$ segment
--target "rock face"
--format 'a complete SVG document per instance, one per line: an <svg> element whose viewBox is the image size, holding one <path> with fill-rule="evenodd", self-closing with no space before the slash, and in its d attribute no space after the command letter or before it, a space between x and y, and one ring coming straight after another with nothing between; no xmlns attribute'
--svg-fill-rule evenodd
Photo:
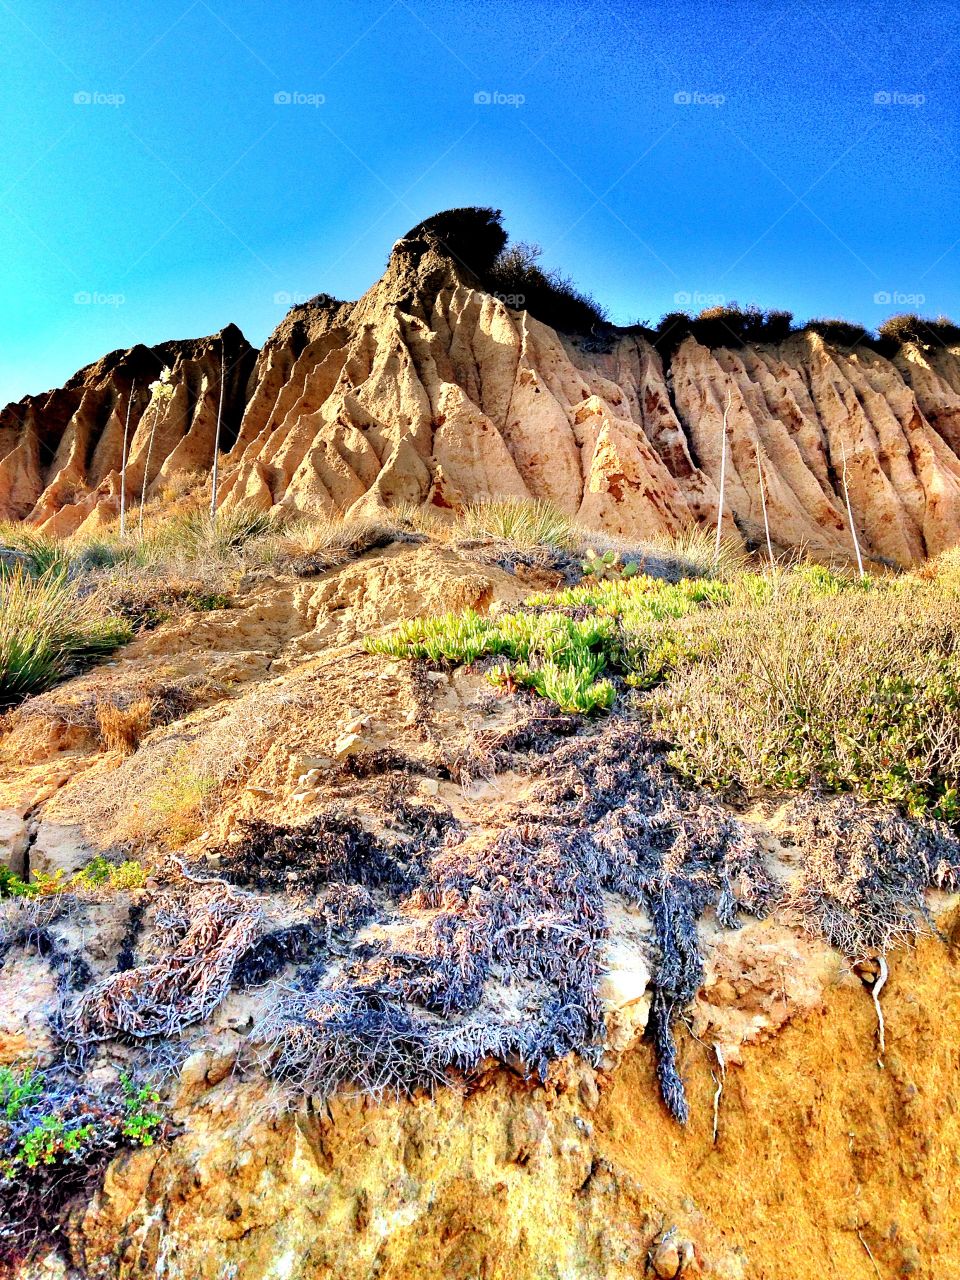
<svg viewBox="0 0 960 1280"><path fill-rule="evenodd" d="M778 345L710 350L689 336L666 364L639 331L612 330L606 343L567 337L482 290L473 274L450 256L428 224L395 245L384 277L355 304L322 297L293 309L257 355L234 326L213 337L113 353L45 396L28 398L0 412L0 516L26 520L58 534L94 527L117 511L124 419L133 393L128 491L138 499L149 455L148 493L157 495L176 474L210 472L223 350L226 354L222 480L223 502L341 513L406 502L450 508L489 497L544 497L590 526L632 539L674 532L691 523L716 521L724 423L727 442L727 531L763 544L765 503L773 543L826 556L852 553L846 494L864 553L908 565L960 540L960 350L906 345L892 361L863 346L842 352L807 330ZM145 414L148 383L165 363L173 368L174 397L160 408L150 450L154 409Z"/></svg>
<svg viewBox="0 0 960 1280"><path fill-rule="evenodd" d="M138 502L149 461L148 494L157 493L174 473L209 470L215 438L222 359L226 370L221 439L228 444L235 439L256 354L235 326L228 326L220 335L114 352L75 374L64 387L0 409L0 518L24 519L56 535L67 535L82 527L92 530L118 513L124 436L129 406L128 462L126 479L128 502ZM173 397L148 410L150 385L166 366L172 370Z"/></svg>
<svg viewBox="0 0 960 1280"><path fill-rule="evenodd" d="M874 1011L858 980L832 981L805 1011L794 1006L778 1034L721 1077L710 1042L684 1040L682 1068L695 1102L687 1129L672 1125L656 1100L649 1047L637 1042L611 1075L566 1062L536 1091L501 1075L467 1098L450 1089L409 1103L339 1097L292 1115L280 1112L263 1085L235 1083L220 1057L185 1064L175 1141L118 1157L97 1197L71 1220L67 1266L41 1273L71 1280L144 1276L316 1280L432 1280L536 1280L548 1276L627 1280L643 1276L713 1277L717 1280L815 1280L830 1274L862 1280L883 1276L950 1277L957 1275L956 1072L960 1002L953 957L933 938L898 956L884 998L889 1031L886 1070L877 1071ZM956 912L941 923L956 938Z"/></svg>

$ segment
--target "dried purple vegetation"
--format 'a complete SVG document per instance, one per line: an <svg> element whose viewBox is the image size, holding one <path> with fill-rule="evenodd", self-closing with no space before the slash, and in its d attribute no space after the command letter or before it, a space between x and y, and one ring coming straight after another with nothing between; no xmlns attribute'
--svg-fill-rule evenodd
<svg viewBox="0 0 960 1280"><path fill-rule="evenodd" d="M280 1004L260 1029L277 1075L315 1094L349 1083L373 1092L430 1086L452 1068L469 1074L493 1057L544 1077L551 1061L573 1050L595 1060L603 1047L604 1023L599 991L607 926L604 894L615 893L649 911L658 948L653 1023L663 1095L672 1113L684 1120L687 1106L675 1063L672 1027L703 980L696 922L710 906L731 926L740 908L759 914L773 903L774 891L758 850L716 801L685 791L635 725L613 720L598 734L557 742L534 801L512 813L508 824L490 840L466 842L455 824L411 837L417 850L406 849L405 866L422 865L419 881L390 917L395 927L372 935L326 983L296 993ZM489 987L515 990L521 1003L515 1016L504 1015L488 1000ZM533 730L515 746L540 745Z"/></svg>

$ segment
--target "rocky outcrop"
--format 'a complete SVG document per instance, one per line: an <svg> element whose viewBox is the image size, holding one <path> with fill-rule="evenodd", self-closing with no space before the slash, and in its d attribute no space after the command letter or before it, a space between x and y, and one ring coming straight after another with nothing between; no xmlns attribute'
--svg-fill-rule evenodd
<svg viewBox="0 0 960 1280"><path fill-rule="evenodd" d="M221 440L233 442L246 401L249 375L257 353L233 325L210 337L113 352L74 375L63 388L9 405L0 412L0 518L25 519L51 533L66 535L81 527L91 529L110 520L118 512L125 429L128 433L127 496L131 503L139 501L147 466L147 494L157 494L174 473L210 470L220 397L221 367L225 368ZM149 387L165 367L171 370L172 397L151 407Z"/></svg>
<svg viewBox="0 0 960 1280"><path fill-rule="evenodd" d="M828 556L852 553L846 496L865 554L906 565L960 541L960 351L908 343L891 361L865 345L842 352L808 329L776 345L708 349L689 336L666 363L639 331L611 330L605 343L568 337L483 291L470 271L451 257L427 223L395 246L384 277L355 304L322 297L293 309L257 355L233 326L211 338L113 353L44 397L29 397L0 413L0 513L61 533L94 527L117 511L125 408L134 394L128 488L138 498L149 453L148 493L157 495L175 474L210 471L219 392L221 349L226 351L222 481L223 502L342 512L407 502L447 509L488 497L545 497L590 526L633 539L674 532L692 521L716 521L724 430L727 443L727 531L759 544L765 542L764 505L774 544ZM174 397L159 409L152 453L146 386L164 363L173 367Z"/></svg>
<svg viewBox="0 0 960 1280"><path fill-rule="evenodd" d="M69 1228L69 1263L42 1273L65 1277L166 1277L328 1280L422 1280L439 1275L453 1280L528 1280L549 1275L614 1280L653 1275L729 1279L809 1280L831 1274L862 1280L883 1276L945 1277L957 1275L956 1078L958 991L954 958L933 938L897 956L885 996L889 1052L882 1071L877 1065L874 1007L856 976L834 972L815 982L810 961L800 971L811 993L794 992L795 948L772 945L761 926L755 952L776 980L761 1005L753 971L738 965L738 988L719 996L719 979L708 993L730 1017L756 1023L762 1007L779 1026L739 1059L718 1054L714 1027L683 1041L681 1064L695 1103L687 1130L671 1125L656 1100L649 1047L637 1041L612 1073L564 1061L541 1090L501 1074L466 1096L452 1090L403 1102L339 1097L285 1115L265 1085L233 1080L231 1043L187 1059L181 1077L176 1141L119 1157L91 1205L77 1209ZM956 911L941 921L955 939Z"/></svg>

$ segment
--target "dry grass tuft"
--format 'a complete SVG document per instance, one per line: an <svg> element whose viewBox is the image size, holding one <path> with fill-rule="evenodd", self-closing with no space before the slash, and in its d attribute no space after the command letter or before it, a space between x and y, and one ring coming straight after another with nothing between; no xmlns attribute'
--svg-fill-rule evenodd
<svg viewBox="0 0 960 1280"><path fill-rule="evenodd" d="M143 698L124 706L108 701L98 702L95 711L98 736L101 743L107 750L113 750L125 755L132 754L138 747L142 738L152 727L155 704L151 698Z"/></svg>
<svg viewBox="0 0 960 1280"><path fill-rule="evenodd" d="M580 538L571 521L552 503L542 500L502 499L475 503L467 507L457 521L457 533L465 539L486 539L508 544L520 550L530 550L547 547L569 550L577 546Z"/></svg>

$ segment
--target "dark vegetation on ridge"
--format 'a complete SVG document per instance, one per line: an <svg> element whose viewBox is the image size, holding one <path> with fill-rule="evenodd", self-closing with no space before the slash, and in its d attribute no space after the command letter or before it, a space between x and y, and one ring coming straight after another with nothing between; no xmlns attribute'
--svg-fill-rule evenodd
<svg viewBox="0 0 960 1280"><path fill-rule="evenodd" d="M542 251L538 245L509 241L500 210L487 207L467 207L444 211L418 224L402 238L406 246L434 244L474 275L482 288L518 310L525 310L560 332L590 338L604 346L609 345L618 331L600 305L558 270L546 271L538 264ZM765 310L753 304L743 306L733 301L694 314L682 310L666 313L653 328L644 322L628 328L647 338L667 362L688 335L709 348L781 343L793 334L813 332L842 350L865 346L890 357L909 341L933 347L960 344L960 328L945 317L930 320L911 313L889 317L875 333L860 325L840 319L814 318L796 325L791 311L779 309Z"/></svg>

